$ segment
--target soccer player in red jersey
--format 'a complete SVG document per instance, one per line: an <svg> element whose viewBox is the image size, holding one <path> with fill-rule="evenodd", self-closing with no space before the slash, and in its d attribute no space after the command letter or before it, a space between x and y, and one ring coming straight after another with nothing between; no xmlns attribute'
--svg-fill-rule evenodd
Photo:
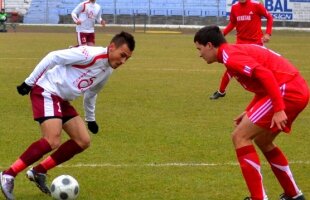
<svg viewBox="0 0 310 200"><path fill-rule="evenodd" d="M295 67L287 60L271 50L259 45L247 44L227 44L226 40L218 26L209 26L201 29L197 32L194 38L195 45L199 52L201 57L209 64L216 62L223 63L230 74L247 90L255 94L253 99L244 111L235 120L236 127L232 133L232 139L243 176L247 185L250 195L246 200L266 200L268 199L263 186L260 161L253 143L253 141L262 152L269 163L274 174L278 180L284 191L280 198L282 200L304 200L305 198L295 181L289 166L288 161L284 154L274 141L281 131L289 134L292 124L300 112L307 106L309 99L309 88L306 82Z"/></svg>
<svg viewBox="0 0 310 200"><path fill-rule="evenodd" d="M239 1L232 5L231 9L230 18L230 22L223 31L224 37L236 27L236 34L237 32L236 41L237 44L255 44L262 45L265 43L269 42L272 31L273 17L260 2L255 1L251 0L237 0ZM212 99L217 99L225 96L226 92L226 88L231 78L231 76L226 70L222 77L219 89L209 98ZM261 26L262 28L262 17L267 18L266 31L264 35Z"/></svg>

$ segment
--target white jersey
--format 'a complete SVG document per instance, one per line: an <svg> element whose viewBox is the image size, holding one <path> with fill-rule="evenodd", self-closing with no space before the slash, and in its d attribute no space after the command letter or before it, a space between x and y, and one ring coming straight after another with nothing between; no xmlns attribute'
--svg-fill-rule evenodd
<svg viewBox="0 0 310 200"><path fill-rule="evenodd" d="M80 46L76 48L54 51L45 56L25 81L25 83L31 86L38 85L46 91L58 96L65 100L70 101L84 94L84 108L86 117L86 121L95 121L95 106L97 94L105 84L112 73L113 69L108 62L108 52L107 48L90 46Z"/></svg>
<svg viewBox="0 0 310 200"><path fill-rule="evenodd" d="M77 5L77 7L72 11L71 15L74 22L81 21L81 24L76 26L76 31L79 32L90 33L94 33L94 28L96 21L100 24L102 20L101 15L101 9L100 5L95 2L93 3L89 1L85 1Z"/></svg>

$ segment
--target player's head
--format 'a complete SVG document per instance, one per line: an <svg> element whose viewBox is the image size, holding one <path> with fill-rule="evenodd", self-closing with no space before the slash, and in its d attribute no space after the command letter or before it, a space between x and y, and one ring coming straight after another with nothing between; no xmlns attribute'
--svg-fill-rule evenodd
<svg viewBox="0 0 310 200"><path fill-rule="evenodd" d="M199 51L201 57L209 63L209 64L214 62L217 61L217 48L222 44L227 42L220 29L218 26L206 26L202 28L195 34L194 41L196 47Z"/></svg>
<svg viewBox="0 0 310 200"><path fill-rule="evenodd" d="M241 3L244 3L248 0L238 0L240 4Z"/></svg>
<svg viewBox="0 0 310 200"><path fill-rule="evenodd" d="M130 58L135 47L135 41L133 36L129 33L122 31L122 32L114 36L111 41L109 47L109 62L112 68L116 69L118 67L123 64Z"/></svg>

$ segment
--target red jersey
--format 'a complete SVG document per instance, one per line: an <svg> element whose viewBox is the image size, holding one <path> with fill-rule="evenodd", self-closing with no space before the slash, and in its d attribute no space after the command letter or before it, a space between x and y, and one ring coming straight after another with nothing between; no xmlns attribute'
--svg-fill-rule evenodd
<svg viewBox="0 0 310 200"><path fill-rule="evenodd" d="M271 35L272 31L273 17L260 2L255 1L251 0L247 0L245 3L241 3L237 2L232 5L231 9L230 18L230 22L223 31L223 34L226 35L227 34L236 27L237 37L237 43L242 44L262 44L263 33L261 29L262 25L262 21L261 18L264 17L267 19L266 32L267 34Z"/></svg>
<svg viewBox="0 0 310 200"><path fill-rule="evenodd" d="M254 93L258 96L269 96L272 100L275 111L284 110L284 105L279 87L283 84L288 82L297 76L299 76L298 70L288 61L282 57L280 55L265 47L257 45L245 44L238 44L230 45L226 43L221 45L218 52L218 62L223 63L226 67L228 73L232 76L247 90ZM264 73L257 73L262 71ZM256 73L254 73L255 69Z"/></svg>

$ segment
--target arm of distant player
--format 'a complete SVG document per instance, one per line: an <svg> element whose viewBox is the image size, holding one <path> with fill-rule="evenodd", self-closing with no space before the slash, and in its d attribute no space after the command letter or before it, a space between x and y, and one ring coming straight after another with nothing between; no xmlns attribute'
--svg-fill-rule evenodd
<svg viewBox="0 0 310 200"><path fill-rule="evenodd" d="M72 18L74 22L78 25L82 24L81 23L81 22L78 17L78 15L82 12L83 8L83 4L81 3L77 5L71 13Z"/></svg>
<svg viewBox="0 0 310 200"><path fill-rule="evenodd" d="M223 31L223 35L225 36L230 32L236 27L236 22L237 24L236 18L234 14L234 10L232 8L231 10L229 24L225 27Z"/></svg>
<svg viewBox="0 0 310 200"><path fill-rule="evenodd" d="M265 17L267 20L266 27L266 31L262 39L263 43L265 43L269 42L271 34L272 34L273 17L272 16L267 10L264 6L264 5L260 3L259 5L258 3L258 11L260 15Z"/></svg>
<svg viewBox="0 0 310 200"><path fill-rule="evenodd" d="M104 27L106 24L105 20L103 20L101 16L102 15L101 8L97 16L96 21L102 25Z"/></svg>

